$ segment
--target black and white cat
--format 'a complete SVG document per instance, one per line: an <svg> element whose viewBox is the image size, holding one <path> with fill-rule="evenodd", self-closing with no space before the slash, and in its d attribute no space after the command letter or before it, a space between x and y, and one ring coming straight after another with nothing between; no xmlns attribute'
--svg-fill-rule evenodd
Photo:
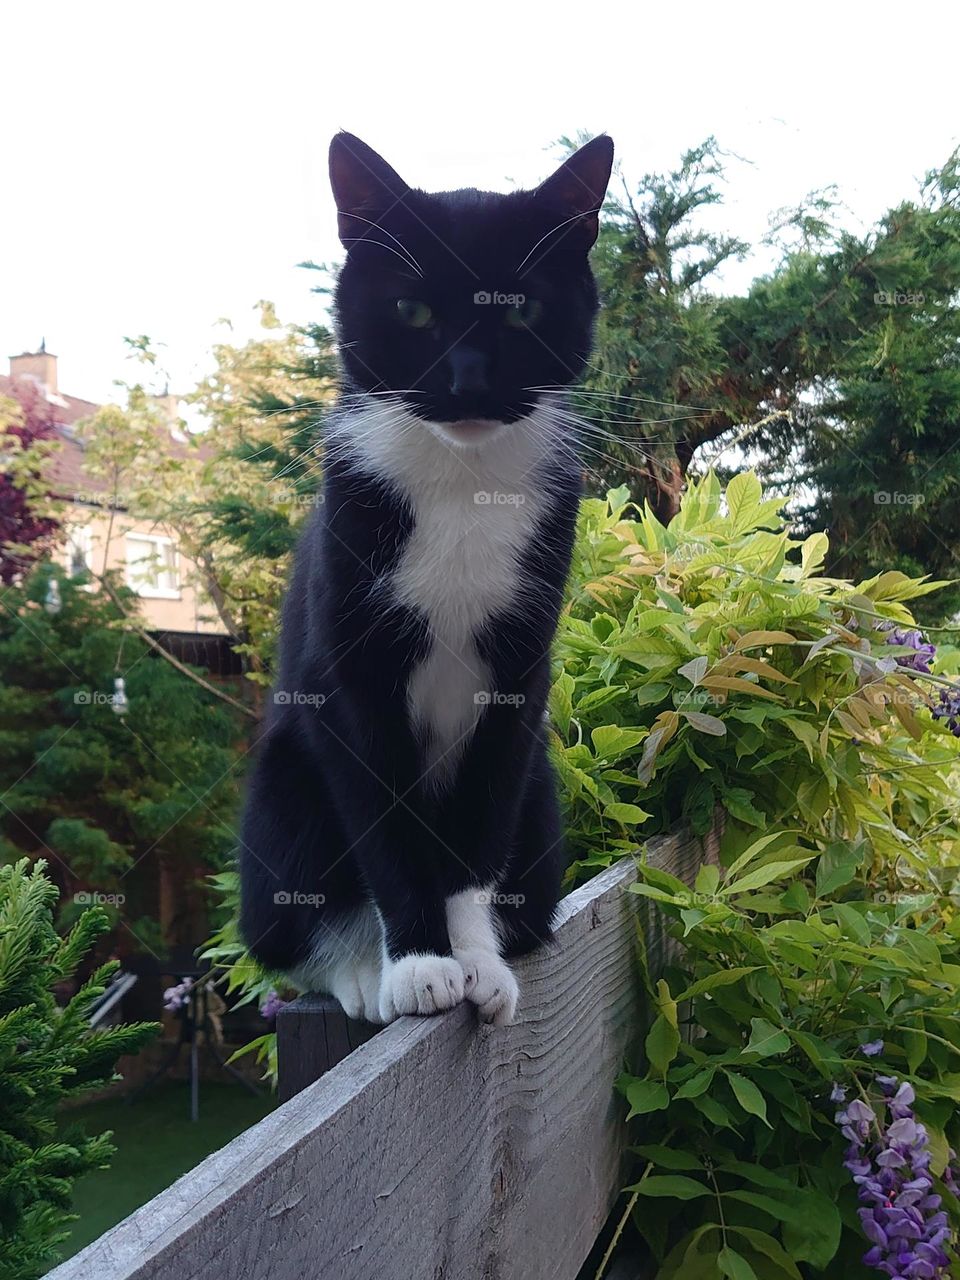
<svg viewBox="0 0 960 1280"><path fill-rule="evenodd" d="M299 544L284 611L279 675L248 792L242 831L242 931L255 957L308 989L332 993L350 1016L385 1023L402 1014L430 1014L470 1000L486 1022L512 1021L519 991L507 960L548 940L563 867L557 808L543 734L550 650L571 555L582 470L568 439L560 392L580 375L591 348L597 296L588 260L612 163L612 142L602 135L580 149L537 189L504 195L470 190L434 194L410 188L374 150L343 132L331 142L330 171L346 258L335 295L343 390L325 441L323 496Z"/></svg>

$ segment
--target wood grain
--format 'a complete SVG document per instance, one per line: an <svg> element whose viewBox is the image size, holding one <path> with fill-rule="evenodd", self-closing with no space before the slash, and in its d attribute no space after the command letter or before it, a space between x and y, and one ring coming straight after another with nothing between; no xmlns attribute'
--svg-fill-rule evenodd
<svg viewBox="0 0 960 1280"><path fill-rule="evenodd" d="M563 899L554 944L516 966L522 992L518 1023L508 1028L483 1027L467 1004L437 1018L404 1018L390 1026L51 1274L51 1280L476 1280L573 1280L594 1242L619 1188L624 1135L623 1110L612 1085L630 1054L644 1015L635 961L637 914L643 900L623 891L636 875L632 863L624 860ZM687 835L651 842L650 857L688 881L710 849ZM648 929L648 954L663 950Z"/></svg>

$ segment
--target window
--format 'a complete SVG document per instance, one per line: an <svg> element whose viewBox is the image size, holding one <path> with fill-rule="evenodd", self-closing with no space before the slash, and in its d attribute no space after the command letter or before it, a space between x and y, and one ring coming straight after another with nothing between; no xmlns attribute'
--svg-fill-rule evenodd
<svg viewBox="0 0 960 1280"><path fill-rule="evenodd" d="M179 567L177 551L171 537L126 533L126 577L128 585L140 595L146 597L180 599Z"/></svg>

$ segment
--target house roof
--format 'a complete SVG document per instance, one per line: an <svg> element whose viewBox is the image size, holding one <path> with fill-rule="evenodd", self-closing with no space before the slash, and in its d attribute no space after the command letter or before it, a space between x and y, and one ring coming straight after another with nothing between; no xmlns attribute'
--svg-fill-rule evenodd
<svg viewBox="0 0 960 1280"><path fill-rule="evenodd" d="M111 488L105 478L88 473L85 464L85 445L75 434L72 429L76 423L91 416L101 408L100 404L58 392L46 399L53 411L56 433L61 446L52 453L47 464L49 481L53 492L57 497L83 505L109 505L106 500ZM172 432L167 434L165 444L172 457L185 457L192 453L194 446L179 440ZM0 374L0 396L14 397L15 378Z"/></svg>

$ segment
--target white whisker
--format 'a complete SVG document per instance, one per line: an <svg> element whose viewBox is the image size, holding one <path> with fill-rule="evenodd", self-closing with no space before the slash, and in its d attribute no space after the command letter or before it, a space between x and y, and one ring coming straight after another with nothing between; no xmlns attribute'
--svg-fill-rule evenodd
<svg viewBox="0 0 960 1280"><path fill-rule="evenodd" d="M599 212L599 206L598 209L583 211L576 214L562 221L541 237L523 259L515 270L518 276L522 276L522 269L524 265L540 245L557 231L570 223L579 219Z"/></svg>
<svg viewBox="0 0 960 1280"><path fill-rule="evenodd" d="M390 238L407 256L411 264L418 272L422 277L423 273L422 268L409 248L386 228L379 224L358 214L350 212L345 215L366 223L370 226L379 230Z"/></svg>
<svg viewBox="0 0 960 1280"><path fill-rule="evenodd" d="M366 237L349 237L343 239L342 243L346 244L353 243L364 243L381 247L391 252L403 261L414 270L419 277L423 279L423 273L419 268L415 267L411 261L403 255L396 249L384 242Z"/></svg>

